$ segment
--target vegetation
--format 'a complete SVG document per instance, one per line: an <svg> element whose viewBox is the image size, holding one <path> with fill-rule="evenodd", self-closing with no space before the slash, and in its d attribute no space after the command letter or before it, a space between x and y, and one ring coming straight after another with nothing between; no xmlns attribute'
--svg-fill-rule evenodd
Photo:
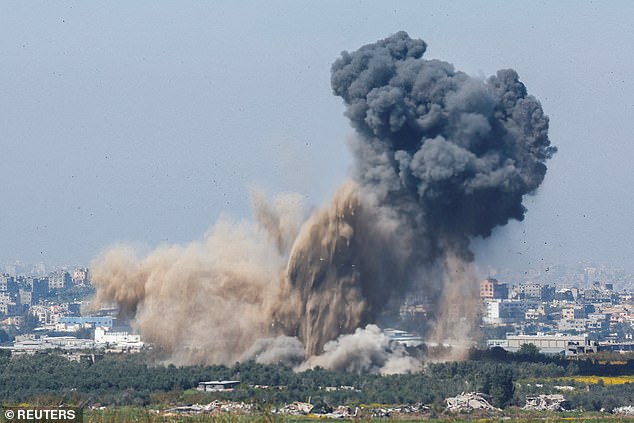
<svg viewBox="0 0 634 423"><path fill-rule="evenodd" d="M499 407L522 406L526 395L556 392L556 385L569 385L575 389L564 393L574 408L586 410L607 410L634 403L634 362L631 358L616 362L597 357L580 360L569 360L559 357L546 357L529 348L514 354L495 348L491 350L472 350L471 359L463 362L428 363L422 373L386 376L333 372L318 368L298 373L287 367L276 365L262 365L251 362L237 363L232 366L178 366L160 364L150 352L133 355L108 355L94 363L69 361L61 351L29 356L12 356L7 352L0 352L0 398L3 403L59 404L125 406L166 406L187 403L207 403L217 398L274 405L296 401L309 401L324 409L339 405L426 403L441 411L444 399L462 392L476 391L488 394L493 405ZM200 381L238 379L242 384L232 392L201 392L194 390Z"/></svg>

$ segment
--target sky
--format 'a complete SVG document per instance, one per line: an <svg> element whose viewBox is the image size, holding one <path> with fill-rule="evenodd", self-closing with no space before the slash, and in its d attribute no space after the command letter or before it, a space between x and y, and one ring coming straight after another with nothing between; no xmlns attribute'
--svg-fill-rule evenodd
<svg viewBox="0 0 634 423"><path fill-rule="evenodd" d="M401 30L428 43L425 57L447 61L468 74L485 78L500 69L513 68L550 118L550 139L560 150L550 162L545 181L535 195L525 199L526 219L495 230L491 239L473 241L478 265L520 268L584 262L601 263L634 271L634 225L630 224L634 205L634 55L634 2L559 2L459 1L452 2L290 1L256 2L230 1L44 2L0 1L0 265L43 262L50 266L85 266L104 249L125 242L143 249L201 239L219 217L250 218L250 192L257 187L271 195L298 192L309 206L324 204L350 173L352 159L346 144L353 131L343 114L344 106L330 88L330 66L343 50L351 51Z"/></svg>

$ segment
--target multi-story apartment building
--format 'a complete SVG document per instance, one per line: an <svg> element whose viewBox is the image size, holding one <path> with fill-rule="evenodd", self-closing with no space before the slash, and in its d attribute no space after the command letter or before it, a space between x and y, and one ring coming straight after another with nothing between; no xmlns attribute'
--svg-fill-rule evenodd
<svg viewBox="0 0 634 423"><path fill-rule="evenodd" d="M49 274L48 281L48 290L61 289L70 284L71 280L71 277L69 273L64 271L54 272Z"/></svg>
<svg viewBox="0 0 634 423"><path fill-rule="evenodd" d="M508 286L506 283L502 283L495 279L491 278L487 278L480 282L480 298L485 299L504 299L508 298Z"/></svg>
<svg viewBox="0 0 634 423"><path fill-rule="evenodd" d="M483 321L486 324L502 324L518 322L524 320L525 314L529 308L535 308L538 302L527 300L497 299L490 299L485 301L485 307Z"/></svg>
<svg viewBox="0 0 634 423"><path fill-rule="evenodd" d="M561 309L561 314L563 320L571 321L572 320L585 318L586 316L585 308L581 306L573 306L571 307L565 307Z"/></svg>

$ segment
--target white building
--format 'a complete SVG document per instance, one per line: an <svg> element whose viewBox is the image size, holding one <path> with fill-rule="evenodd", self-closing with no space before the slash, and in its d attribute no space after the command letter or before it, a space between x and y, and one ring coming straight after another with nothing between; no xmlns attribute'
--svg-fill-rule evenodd
<svg viewBox="0 0 634 423"><path fill-rule="evenodd" d="M513 352L517 351L525 344L532 344L536 346L540 352L547 354L558 354L573 355L597 351L597 342L589 339L587 335L572 336L559 334L551 335L537 334L539 335L511 335L507 336L506 346L502 346L507 350Z"/></svg>
<svg viewBox="0 0 634 423"><path fill-rule="evenodd" d="M102 327L96 327L94 339L96 345L101 346L107 345L108 346L119 349L139 349L143 348L144 344L141 339L141 336L137 334L131 334L126 331L117 332L108 330L108 328Z"/></svg>
<svg viewBox="0 0 634 423"><path fill-rule="evenodd" d="M94 347L94 342L89 339L81 339L69 336L55 337L51 337L47 336L37 337L33 335L29 335L25 336L17 336L12 347L10 349L15 352L31 353L37 351L41 351L51 349L76 350L79 349L89 349Z"/></svg>
<svg viewBox="0 0 634 423"><path fill-rule="evenodd" d="M536 308L537 302L533 301L508 299L494 299L485 301L485 309L483 319L484 324L499 324L510 323L521 320L524 320L525 315L529 308Z"/></svg>
<svg viewBox="0 0 634 423"><path fill-rule="evenodd" d="M240 384L240 381L234 380L226 380L222 381L214 381L200 382L196 390L208 392L223 391L231 391Z"/></svg>
<svg viewBox="0 0 634 423"><path fill-rule="evenodd" d="M417 347L422 345L423 341L421 337L415 334L401 330L389 328L383 330L384 333L390 340L408 347Z"/></svg>
<svg viewBox="0 0 634 423"><path fill-rule="evenodd" d="M72 276L72 280L73 284L78 285L85 285L87 282L87 269L82 269L78 268L73 271Z"/></svg>

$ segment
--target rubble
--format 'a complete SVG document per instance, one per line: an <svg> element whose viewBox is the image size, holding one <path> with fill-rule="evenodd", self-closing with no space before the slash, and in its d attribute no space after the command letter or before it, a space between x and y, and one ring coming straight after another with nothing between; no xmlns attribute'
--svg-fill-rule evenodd
<svg viewBox="0 0 634 423"><path fill-rule="evenodd" d="M634 406L621 406L623 407L618 407L613 410L613 414L617 414L625 416L634 416Z"/></svg>
<svg viewBox="0 0 634 423"><path fill-rule="evenodd" d="M328 413L311 413L315 405L303 402L294 402L270 411L274 414L301 416L312 415L316 417L331 419L350 419L369 414L373 417L392 417L402 415L410 415L427 412L429 408L421 403L409 405L401 405L380 407L364 408L363 411L358 407L353 408L343 405L339 405L335 409ZM257 407L253 404L238 402L216 400L208 404L194 404L175 407L157 412L165 416L170 416L211 415L215 415L223 413L236 414L244 414L257 413Z"/></svg>
<svg viewBox="0 0 634 423"><path fill-rule="evenodd" d="M564 411L568 409L566 400L563 395L559 394L554 394L548 395L543 394L539 395L533 396L526 395L526 404L522 409L529 410L539 410L560 411Z"/></svg>
<svg viewBox="0 0 634 423"><path fill-rule="evenodd" d="M473 410L494 410L501 411L501 410L491 405L486 398L485 394L475 392L465 393L464 392L455 397L447 398L445 401L447 405L447 410L451 412L469 412Z"/></svg>
<svg viewBox="0 0 634 423"><path fill-rule="evenodd" d="M306 415L310 413L314 406L310 403L296 402L291 403L293 404L288 404L281 408L273 411L275 413L281 414L298 415Z"/></svg>
<svg viewBox="0 0 634 423"><path fill-rule="evenodd" d="M221 413L242 414L247 414L254 411L254 406L248 403L216 400L206 405L196 404L176 407L165 410L165 413L173 415L176 414L192 415L199 414L217 414Z"/></svg>
<svg viewBox="0 0 634 423"><path fill-rule="evenodd" d="M350 418L357 417L359 409L356 406L354 411L349 407L341 405L331 412L319 416L321 417L337 419Z"/></svg>
<svg viewBox="0 0 634 423"><path fill-rule="evenodd" d="M374 417L390 417L395 415L404 414L414 414L429 411L429 407L426 406L421 403L416 404L408 405L403 405L391 407L379 407L373 408L369 410L373 418Z"/></svg>

